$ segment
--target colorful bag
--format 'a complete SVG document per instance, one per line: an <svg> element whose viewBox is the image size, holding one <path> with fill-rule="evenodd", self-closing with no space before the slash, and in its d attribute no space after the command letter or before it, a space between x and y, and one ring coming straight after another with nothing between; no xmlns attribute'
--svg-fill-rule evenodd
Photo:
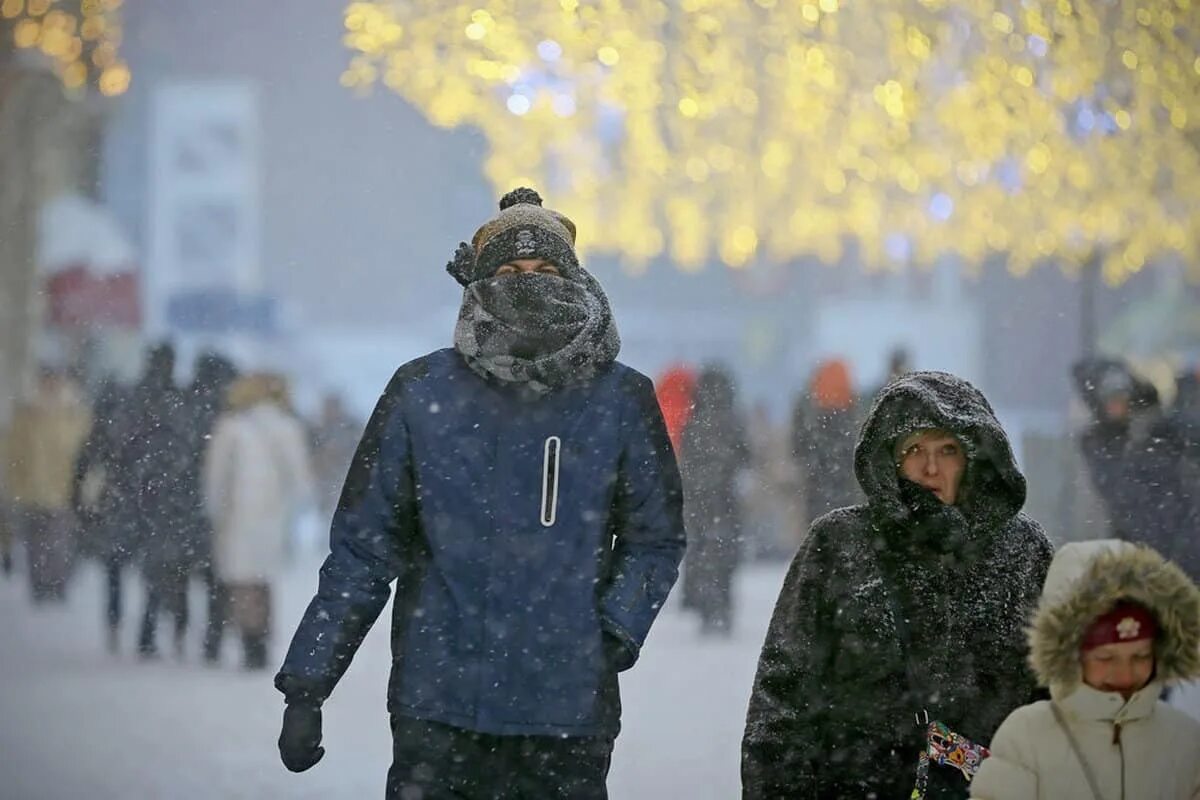
<svg viewBox="0 0 1200 800"><path fill-rule="evenodd" d="M965 737L953 731L946 725L935 720L929 722L927 712L924 717L927 724L925 735L926 744L918 759L916 783L909 800L924 800L927 789L930 763L957 768L968 782L972 780L982 763L990 754L988 748L974 743ZM922 721L918 715L918 725Z"/></svg>

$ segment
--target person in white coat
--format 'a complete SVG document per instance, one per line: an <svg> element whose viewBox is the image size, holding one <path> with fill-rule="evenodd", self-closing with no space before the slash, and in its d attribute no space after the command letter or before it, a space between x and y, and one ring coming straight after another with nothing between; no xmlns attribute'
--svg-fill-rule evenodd
<svg viewBox="0 0 1200 800"><path fill-rule="evenodd" d="M1179 568L1149 548L1114 540L1066 544L1055 556L1029 633L1030 661L1042 685L1050 690L1051 699L1019 708L1006 719L993 738L990 757L984 761L971 786L971 798L987 800L1200 800L1200 722L1159 700L1165 686L1200 677L1200 591Z"/></svg>
<svg viewBox="0 0 1200 800"><path fill-rule="evenodd" d="M286 382L279 376L261 373L247 375L235 381L228 390L225 409L216 424L205 462L204 479L205 504L213 526L213 566L224 617L240 630L244 645L244 664L249 669L265 668L267 661L267 641L270 631L271 582L284 560L284 551L297 510L314 499L314 481L304 428L290 411Z"/></svg>

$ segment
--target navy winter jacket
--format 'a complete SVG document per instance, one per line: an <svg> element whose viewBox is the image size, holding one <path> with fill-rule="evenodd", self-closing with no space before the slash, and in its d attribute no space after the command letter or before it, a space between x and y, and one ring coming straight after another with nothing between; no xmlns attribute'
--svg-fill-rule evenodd
<svg viewBox="0 0 1200 800"><path fill-rule="evenodd" d="M616 672L631 665L674 581L685 546L679 474L649 378L616 362L588 383L538 397L488 382L471 371L455 351L445 348L399 368L376 407L359 446L332 523L331 552L321 570L319 587L296 633L275 684L290 701L324 701L389 598L389 583L395 581L389 711L490 734L614 736L618 730L620 709Z"/></svg>

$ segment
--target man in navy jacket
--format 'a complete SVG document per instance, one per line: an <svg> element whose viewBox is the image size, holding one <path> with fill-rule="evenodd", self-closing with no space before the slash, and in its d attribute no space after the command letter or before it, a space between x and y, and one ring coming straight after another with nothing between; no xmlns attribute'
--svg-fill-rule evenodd
<svg viewBox="0 0 1200 800"><path fill-rule="evenodd" d="M650 379L615 361L620 343L604 291L577 260L571 220L545 208L533 190L518 189L502 198L500 214L480 228L470 245L463 243L447 269L465 288L454 345L401 366L385 390L358 447L331 525L331 553L322 567L318 592L306 610L275 683L288 702L279 743L282 760L293 772L308 769L322 757L320 710L396 585L391 634L393 661L388 696L395 749L386 797L602 798L620 711L617 673L631 666L675 579L685 545L679 474Z"/></svg>

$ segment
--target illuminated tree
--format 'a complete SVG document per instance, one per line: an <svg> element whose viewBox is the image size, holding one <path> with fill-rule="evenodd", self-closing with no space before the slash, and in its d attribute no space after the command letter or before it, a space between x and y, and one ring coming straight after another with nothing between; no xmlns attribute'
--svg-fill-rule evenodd
<svg viewBox="0 0 1200 800"><path fill-rule="evenodd" d="M78 92L89 86L95 86L105 97L123 94L130 84L130 71L119 55L122 34L118 12L123 0L0 0L0 34L10 38L17 49L38 51L48 58L66 88Z"/></svg>
<svg viewBox="0 0 1200 800"><path fill-rule="evenodd" d="M346 43L355 53L342 82L361 90L381 81L420 109L436 126L477 126L491 143L484 170L499 192L523 182L545 187L556 205L579 221L583 246L618 252L633 269L663 252L687 270L716 256L732 267L811 254L833 262L852 239L863 263L874 268L956 252L973 266L999 251L1018 274L1045 260L1071 267L1102 259L1106 280L1117 284L1163 251L1177 252L1196 270L1200 229L1200 57L1200 12L1191 0L963 0L671 0L538 0L350 2L345 12Z"/></svg>

